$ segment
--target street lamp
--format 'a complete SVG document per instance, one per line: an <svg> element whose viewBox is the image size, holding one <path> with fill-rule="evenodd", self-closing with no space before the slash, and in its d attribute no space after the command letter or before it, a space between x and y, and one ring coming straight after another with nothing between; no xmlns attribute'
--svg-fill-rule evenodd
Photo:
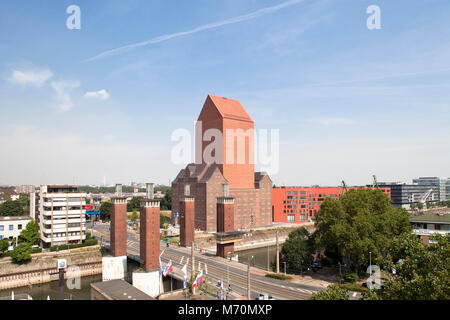
<svg viewBox="0 0 450 320"><path fill-rule="evenodd" d="M371 261L371 252L369 252L369 271L370 277L369 275L370 284L369 289L371 292L372 282L372 276Z"/></svg>

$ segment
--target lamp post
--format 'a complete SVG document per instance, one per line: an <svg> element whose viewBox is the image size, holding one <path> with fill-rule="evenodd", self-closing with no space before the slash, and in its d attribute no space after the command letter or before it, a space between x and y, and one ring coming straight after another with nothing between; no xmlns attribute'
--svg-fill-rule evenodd
<svg viewBox="0 0 450 320"><path fill-rule="evenodd" d="M371 252L369 252L369 271L370 277L369 275L370 284L369 289L371 292L372 282L372 276L371 261Z"/></svg>

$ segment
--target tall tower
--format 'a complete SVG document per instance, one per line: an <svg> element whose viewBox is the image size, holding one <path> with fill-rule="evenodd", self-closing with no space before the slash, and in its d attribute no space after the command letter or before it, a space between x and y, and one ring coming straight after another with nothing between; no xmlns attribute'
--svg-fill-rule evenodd
<svg viewBox="0 0 450 320"><path fill-rule="evenodd" d="M194 222L195 216L195 206L194 197L190 195L190 185L185 185L184 196L181 197L180 202L180 245L184 247L190 247L195 237L195 226Z"/></svg>
<svg viewBox="0 0 450 320"><path fill-rule="evenodd" d="M205 163L217 166L229 184L230 189L250 189L254 188L254 122L243 107L239 101L212 95L208 95L201 112L197 121L196 134L196 164ZM210 156L216 159L215 163L211 163ZM216 133L221 133L222 137L218 140Z"/></svg>

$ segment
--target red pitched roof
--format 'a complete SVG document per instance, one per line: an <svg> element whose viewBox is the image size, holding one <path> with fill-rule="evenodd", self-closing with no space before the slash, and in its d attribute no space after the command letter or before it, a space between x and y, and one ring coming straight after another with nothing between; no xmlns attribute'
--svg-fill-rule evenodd
<svg viewBox="0 0 450 320"><path fill-rule="evenodd" d="M223 118L228 118L232 119L248 121L253 122L253 121L239 101L237 100L216 96L212 95L208 95L208 97L213 103Z"/></svg>

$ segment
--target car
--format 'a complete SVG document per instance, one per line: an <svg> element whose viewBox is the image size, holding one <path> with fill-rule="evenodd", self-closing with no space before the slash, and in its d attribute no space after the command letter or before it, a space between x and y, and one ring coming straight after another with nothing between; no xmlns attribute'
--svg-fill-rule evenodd
<svg viewBox="0 0 450 320"><path fill-rule="evenodd" d="M264 293L260 293L258 297L257 296L256 300L275 300L270 294L266 293L262 292Z"/></svg>
<svg viewBox="0 0 450 320"><path fill-rule="evenodd" d="M34 245L33 244L32 249L38 249L39 247L39 245Z"/></svg>
<svg viewBox="0 0 450 320"><path fill-rule="evenodd" d="M13 251L14 250L14 246L12 245L8 247L8 251Z"/></svg>

